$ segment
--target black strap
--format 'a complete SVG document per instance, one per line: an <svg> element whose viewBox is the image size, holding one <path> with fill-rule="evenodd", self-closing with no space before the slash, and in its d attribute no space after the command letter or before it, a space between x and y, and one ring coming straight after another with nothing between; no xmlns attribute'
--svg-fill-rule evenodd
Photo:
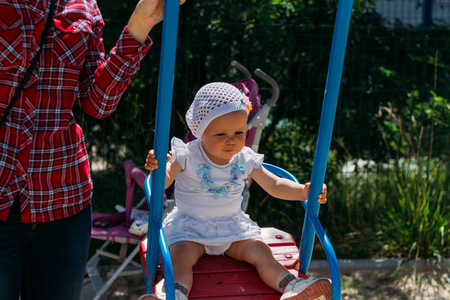
<svg viewBox="0 0 450 300"><path fill-rule="evenodd" d="M54 13L55 4L55 0L51 0L49 12L47 16L46 22L41 36L40 44L39 48L34 57L24 76L19 85L16 89L14 94L4 113L4 114L0 122L0 127L2 126L14 105L29 79L32 73L35 68L40 56L44 44L47 38Z"/></svg>

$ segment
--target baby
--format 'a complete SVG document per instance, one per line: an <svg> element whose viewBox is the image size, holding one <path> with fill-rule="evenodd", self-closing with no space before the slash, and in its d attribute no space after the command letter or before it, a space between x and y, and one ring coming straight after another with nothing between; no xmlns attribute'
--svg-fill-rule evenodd
<svg viewBox="0 0 450 300"><path fill-rule="evenodd" d="M225 254L237 260L246 262L254 266L262 280L270 287L283 293L280 299L331 299L331 281L325 278L298 279L276 260L267 244L262 240L260 228L241 209L242 195L245 179L249 176L271 195L284 200L307 200L310 183L299 184L287 179L277 177L262 166L264 156L245 146L247 119L251 106L249 99L230 83L215 82L203 86L197 93L186 115L186 121L192 133L197 139L186 144L178 138L172 138L172 155L168 155L166 170L166 189L175 181L175 196L176 206L163 222L163 226L169 247L173 266L177 300L187 299L193 282L192 268L203 254L218 255ZM146 161L145 168L151 171L158 167L158 162L155 158L154 151L150 149ZM166 299L164 294L142 295L139 300ZM325 204L327 191L325 183L317 202Z"/></svg>

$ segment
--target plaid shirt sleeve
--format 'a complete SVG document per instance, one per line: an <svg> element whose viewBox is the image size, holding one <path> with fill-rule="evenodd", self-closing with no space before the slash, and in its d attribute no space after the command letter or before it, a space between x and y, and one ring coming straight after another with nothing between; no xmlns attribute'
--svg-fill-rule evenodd
<svg viewBox="0 0 450 300"><path fill-rule="evenodd" d="M151 44L149 39L143 46L131 36L125 28L116 46L112 49L108 60L104 60L103 43L94 34L89 40L90 49L86 57L86 62L85 66L86 74L85 80L81 84L81 89L79 97L80 104L85 112L94 117L98 118L102 118L107 116L114 112L122 95L131 82L140 65L141 61L147 52Z"/></svg>
<svg viewBox="0 0 450 300"><path fill-rule="evenodd" d="M0 130L0 220L6 220L15 199L20 201L21 222L46 222L71 216L79 212L91 202L92 186L87 152L82 131L73 116L72 107L77 101L87 114L101 119L114 112L122 95L131 82L143 58L150 48L151 39L142 44L132 38L125 27L116 45L106 60L102 38L103 20L95 0L56 0L55 14L37 66L30 79ZM44 26L49 7L48 1L0 0L0 118L4 115L5 110L39 46L40 35Z"/></svg>

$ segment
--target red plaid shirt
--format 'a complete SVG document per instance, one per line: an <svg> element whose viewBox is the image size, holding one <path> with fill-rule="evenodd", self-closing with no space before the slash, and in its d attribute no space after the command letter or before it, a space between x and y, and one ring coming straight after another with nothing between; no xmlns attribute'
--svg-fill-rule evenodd
<svg viewBox="0 0 450 300"><path fill-rule="evenodd" d="M18 196L20 200L21 222L46 222L75 215L91 202L92 184L90 175L88 157L81 128L74 119L72 108L76 100L87 114L97 118L103 118L114 112L123 93L129 85L143 58L151 46L150 38L143 45L134 39L125 29L106 60L102 38L104 22L95 0L56 0L56 8L51 27L37 66L6 121L0 128L0 220L6 220L14 199ZM2 117L9 102L39 46L40 39L51 0L0 0L0 117Z"/></svg>

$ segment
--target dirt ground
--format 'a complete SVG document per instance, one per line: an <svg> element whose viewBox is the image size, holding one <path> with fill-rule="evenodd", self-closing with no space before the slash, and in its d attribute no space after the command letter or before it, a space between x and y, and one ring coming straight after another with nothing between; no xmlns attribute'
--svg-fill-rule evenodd
<svg viewBox="0 0 450 300"><path fill-rule="evenodd" d="M386 300L404 299L411 300L446 300L450 299L450 286L449 267L414 267L390 269L387 268L341 269L342 299ZM145 284L142 276L119 277L108 293L107 300L137 300L140 295L146 293ZM329 277L329 273L316 269L312 269L308 275L318 277L325 276Z"/></svg>
<svg viewBox="0 0 450 300"><path fill-rule="evenodd" d="M342 299L363 299L392 300L396 299L421 300L438 300L450 299L450 281L448 268L444 270L439 267L421 267L417 268L411 267L406 268L388 269L387 268L365 269L341 269L342 293ZM324 273L311 271L310 276L328 276Z"/></svg>

